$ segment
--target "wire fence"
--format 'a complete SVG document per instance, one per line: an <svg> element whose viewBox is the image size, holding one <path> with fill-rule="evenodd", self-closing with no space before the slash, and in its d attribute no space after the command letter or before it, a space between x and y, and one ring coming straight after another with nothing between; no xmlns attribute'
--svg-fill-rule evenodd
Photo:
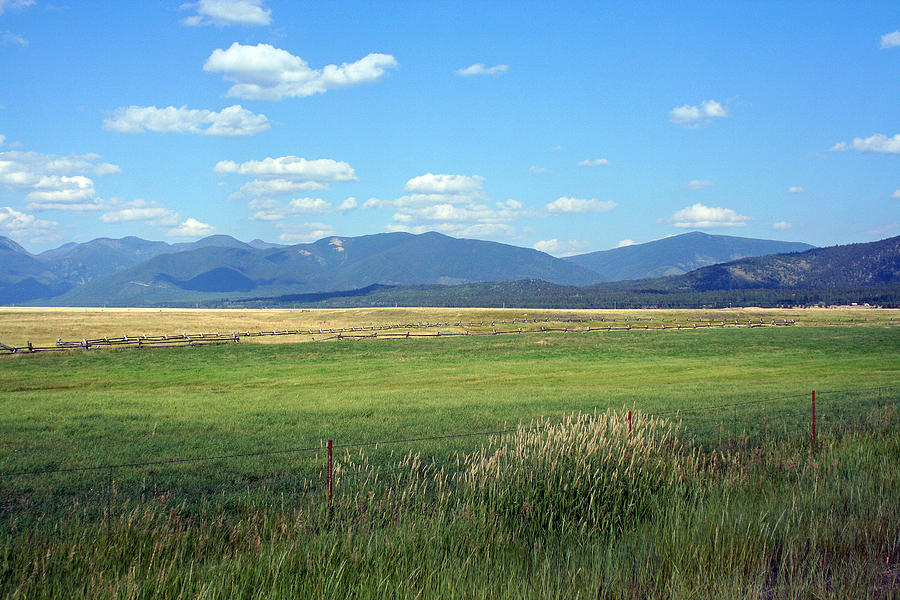
<svg viewBox="0 0 900 600"><path fill-rule="evenodd" d="M59 522L99 522L140 506L190 506L215 503L224 511L252 505L320 506L352 488L359 490L373 485L371 477L401 478L410 467L408 457L415 454L432 470L451 471L461 465L460 457L486 444L512 441L521 427L501 427L484 430L378 440L325 441L297 447L197 456L176 456L138 461L15 469L0 474L0 533L10 539L33 539L36 534L53 536ZM833 390L643 412L636 405L621 413L624 419L656 417L682 422L682 434L695 439L701 447L711 451L737 451L759 449L767 445L792 446L799 450L815 450L828 440L849 432L878 430L895 424L899 407L897 386ZM360 472L345 468L356 461L366 461L365 481L360 480Z"/></svg>
<svg viewBox="0 0 900 600"><path fill-rule="evenodd" d="M241 339L277 336L307 336L313 341L347 340L368 338L377 339L392 339L422 337L443 337L554 333L579 333L623 331L650 331L737 327L779 327L796 325L796 320L727 320L652 325L639 317L621 320L600 317L595 319L562 318L546 319L517 319L494 321L390 324L384 325L337 328L263 330L223 333L189 333L154 335L124 335L117 337L83 338L79 341L65 341L59 338L53 346L35 346L29 341L23 346L12 346L0 343L0 356L24 353L53 352L75 350L88 350L105 347L153 348L158 347L215 345L238 343ZM516 324L533 326L511 329L507 326ZM594 323L581 327L568 325L574 323ZM433 332L423 331L430 329L439 329ZM549 324L535 327L539 323Z"/></svg>

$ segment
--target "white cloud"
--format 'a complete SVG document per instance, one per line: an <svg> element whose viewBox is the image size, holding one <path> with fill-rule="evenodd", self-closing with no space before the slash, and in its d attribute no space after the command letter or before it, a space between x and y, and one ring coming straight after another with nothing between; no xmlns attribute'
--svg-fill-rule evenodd
<svg viewBox="0 0 900 600"><path fill-rule="evenodd" d="M0 185L11 192L23 194L30 210L86 211L102 210L106 204L98 197L93 180L85 174L102 176L121 172L120 167L107 163L99 163L99 155L91 154L61 156L31 152L9 151L0 153Z"/></svg>
<svg viewBox="0 0 900 600"><path fill-rule="evenodd" d="M22 48L26 48L29 44L26 38L19 34L14 33L9 31L3 31L0 35L0 41L5 44L16 45Z"/></svg>
<svg viewBox="0 0 900 600"><path fill-rule="evenodd" d="M537 166L532 166L528 169L529 174L534 175L547 174L552 172L551 170L545 167Z"/></svg>
<svg viewBox="0 0 900 600"><path fill-rule="evenodd" d="M580 253L591 245L587 242L576 240L567 240L561 241L555 238L547 240L541 240L534 244L534 249L551 254L555 256L567 256Z"/></svg>
<svg viewBox="0 0 900 600"><path fill-rule="evenodd" d="M8 206L0 207L0 230L3 234L19 238L27 238L34 242L55 240L60 238L56 232L57 222L38 219L34 216L17 210Z"/></svg>
<svg viewBox="0 0 900 600"><path fill-rule="evenodd" d="M353 197L348 197L337 207L337 211L346 212L356 209L358 205L357 200Z"/></svg>
<svg viewBox="0 0 900 600"><path fill-rule="evenodd" d="M326 159L309 160L293 156L285 156L276 158L266 158L261 161L248 161L240 164L233 161L221 161L215 165L214 169L219 175L230 174L237 174L253 176L262 179L281 179L295 182L300 181L330 182L335 181L353 181L357 180L354 169L347 163Z"/></svg>
<svg viewBox="0 0 900 600"><path fill-rule="evenodd" d="M313 242L323 238L336 235L336 233L333 227L324 223L314 222L309 222L300 224L277 223L276 226L281 232L279 236L279 241L290 243L296 243Z"/></svg>
<svg viewBox="0 0 900 600"><path fill-rule="evenodd" d="M428 173L406 181L405 190L410 193L392 200L382 200L372 197L364 203L363 208L396 208L391 224L387 226L387 231L406 231L417 233L434 230L455 235L479 237L510 235L515 231L509 223L529 213L520 202L513 199L494 203L482 189L484 178L476 175L435 174Z"/></svg>
<svg viewBox="0 0 900 600"><path fill-rule="evenodd" d="M720 103L714 100L705 100L699 105L684 105L674 108L670 112L670 121L679 125L690 128L694 128L709 124L714 119L728 116L727 108Z"/></svg>
<svg viewBox="0 0 900 600"><path fill-rule="evenodd" d="M802 186L792 186L788 188L788 193L795 194L805 193L805 188Z"/></svg>
<svg viewBox="0 0 900 600"><path fill-rule="evenodd" d="M29 209L36 210L57 210L84 211L99 210L104 207L96 194L93 180L84 176L67 176L49 175L43 177L33 186L33 190L24 197L30 202Z"/></svg>
<svg viewBox="0 0 900 600"><path fill-rule="evenodd" d="M73 154L65 156L16 151L0 152L0 184L15 191L28 191L46 175L62 175L71 176L92 173L96 175L104 175L121 172L117 166L106 163L97 163L100 157L96 154Z"/></svg>
<svg viewBox="0 0 900 600"><path fill-rule="evenodd" d="M852 142L839 142L830 148L831 151L843 151L854 150L864 152L869 152L893 154L900 154L900 134L896 134L892 137L882 134L875 134L867 138L854 138Z"/></svg>
<svg viewBox="0 0 900 600"><path fill-rule="evenodd" d="M792 227L792 223L785 221L780 221L773 224L773 229L779 231L790 229Z"/></svg>
<svg viewBox="0 0 900 600"><path fill-rule="evenodd" d="M111 117L103 121L103 128L107 130L135 134L149 131L161 133L185 133L214 136L231 137L253 135L269 130L270 124L266 116L262 114L256 114L238 105L233 105L216 112L203 109L178 108L171 106L165 108L133 106L116 109Z"/></svg>
<svg viewBox="0 0 900 600"><path fill-rule="evenodd" d="M295 214L325 214L331 212L332 208L332 204L319 198L297 198L290 200L289 205L290 211Z"/></svg>
<svg viewBox="0 0 900 600"><path fill-rule="evenodd" d="M620 248L635 245L636 243L634 240L630 239L623 239L617 243L616 248Z"/></svg>
<svg viewBox="0 0 900 600"><path fill-rule="evenodd" d="M499 64L491 67L487 67L481 63L477 63L464 68L458 69L455 73L460 76L466 77L480 75L488 75L493 76L501 74L508 70L509 66L504 64Z"/></svg>
<svg viewBox="0 0 900 600"><path fill-rule="evenodd" d="M271 10L263 8L264 0L200 0L196 2L183 4L181 9L195 9L197 13L182 20L183 25L194 26L214 25L218 26L235 25L260 26L271 24Z"/></svg>
<svg viewBox="0 0 900 600"><path fill-rule="evenodd" d="M357 202L355 198L351 197L346 198L337 208L333 204L320 198L311 198L305 197L292 199L285 207L280 201L269 198L255 199L248 203L251 209L258 210L251 219L265 221L281 221L293 215L328 214L351 211L357 207Z"/></svg>
<svg viewBox="0 0 900 600"><path fill-rule="evenodd" d="M698 190L706 188L712 186L713 182L708 180L704 180L694 179L683 185L690 189L694 190Z"/></svg>
<svg viewBox="0 0 900 600"><path fill-rule="evenodd" d="M547 240L541 240L535 243L534 246L535 249L544 252L551 253L557 251L559 247L559 243L558 239L554 238Z"/></svg>
<svg viewBox="0 0 900 600"><path fill-rule="evenodd" d="M140 221L157 226L173 226L178 223L179 213L153 202L138 199L121 205L117 208L104 213L99 217L100 221L106 223L116 223Z"/></svg>
<svg viewBox="0 0 900 600"><path fill-rule="evenodd" d="M608 212L616 208L617 203L613 201L602 201L594 198L586 199L570 197L561 197L556 200L546 205L546 209L552 214L581 214L591 212Z"/></svg>
<svg viewBox="0 0 900 600"><path fill-rule="evenodd" d="M891 196L892 199L900 199L900 189L896 189Z"/></svg>
<svg viewBox="0 0 900 600"><path fill-rule="evenodd" d="M2 146L5 141L5 135L0 134L0 146Z"/></svg>
<svg viewBox="0 0 900 600"><path fill-rule="evenodd" d="M34 5L35 0L0 0L0 16L7 10L20 10L27 7Z"/></svg>
<svg viewBox="0 0 900 600"><path fill-rule="evenodd" d="M213 234L216 228L206 223L203 223L193 218L188 218L178 226L169 230L167 235L171 237L184 238L189 238L204 237Z"/></svg>
<svg viewBox="0 0 900 600"><path fill-rule="evenodd" d="M899 30L886 34L881 37L881 43L880 45L881 49L887 49L896 47L900 47L900 30Z"/></svg>
<svg viewBox="0 0 900 600"><path fill-rule="evenodd" d="M609 164L608 159L604 158L599 158L597 159L588 159L580 161L576 164L579 166L604 166Z"/></svg>
<svg viewBox="0 0 900 600"><path fill-rule="evenodd" d="M729 208L709 207L698 203L674 213L668 220L679 228L703 228L726 227L737 227L744 226L751 217L741 215Z"/></svg>
<svg viewBox="0 0 900 600"><path fill-rule="evenodd" d="M387 54L373 53L355 62L338 65L328 65L319 70L311 69L304 60L286 51L267 44L245 45L235 42L227 50L219 49L214 50L202 68L208 72L222 73L224 79L235 84L227 92L226 96L253 99L278 100L289 97L304 97L336 89L375 82L383 78L388 70L398 66L394 56Z"/></svg>
<svg viewBox="0 0 900 600"><path fill-rule="evenodd" d="M229 199L260 198L268 198L286 196L295 194L299 192L306 192L324 189L329 186L325 183L317 181L293 181L286 179L280 179L262 180L256 179L242 185L239 191L231 195Z"/></svg>
<svg viewBox="0 0 900 600"><path fill-rule="evenodd" d="M484 178L478 175L468 176L460 175L428 173L411 179L405 185L405 191L422 194L447 194L473 192L480 191L484 182Z"/></svg>

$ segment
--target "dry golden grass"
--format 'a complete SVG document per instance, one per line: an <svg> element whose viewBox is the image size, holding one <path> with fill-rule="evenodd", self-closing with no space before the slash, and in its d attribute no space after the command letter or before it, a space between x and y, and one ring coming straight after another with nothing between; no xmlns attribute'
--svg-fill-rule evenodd
<svg viewBox="0 0 900 600"><path fill-rule="evenodd" d="M51 345L59 338L69 341L103 337L198 333L346 328L417 323L495 322L498 329L505 325L511 329L513 319L582 319L627 321L656 326L663 324L726 321L793 320L802 325L833 325L900 324L900 309L841 308L837 309L772 309L750 308L710 310L587 310L415 308L301 309L181 309L137 308L43 308L0 307L0 341L9 345L24 345L28 340L37 345ZM306 340L305 335L252 338L256 343L279 343ZM446 327L448 331L460 328Z"/></svg>

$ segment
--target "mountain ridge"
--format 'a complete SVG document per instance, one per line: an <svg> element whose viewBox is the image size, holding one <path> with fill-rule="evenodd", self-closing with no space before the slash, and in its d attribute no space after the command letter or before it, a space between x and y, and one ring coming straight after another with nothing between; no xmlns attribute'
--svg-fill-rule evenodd
<svg viewBox="0 0 900 600"><path fill-rule="evenodd" d="M566 257L566 260L597 272L601 281L616 281L652 278L684 274L702 267L731 261L750 256L760 256L809 250L815 246L799 242L787 242L711 234L695 231L640 244Z"/></svg>

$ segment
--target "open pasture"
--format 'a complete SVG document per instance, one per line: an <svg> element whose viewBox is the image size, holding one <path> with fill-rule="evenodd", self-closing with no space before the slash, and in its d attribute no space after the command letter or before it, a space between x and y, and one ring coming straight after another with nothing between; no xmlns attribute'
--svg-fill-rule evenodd
<svg viewBox="0 0 900 600"><path fill-rule="evenodd" d="M5 505L2 592L12 597L52 597L54 592L83 597L241 597L263 590L271 597L387 597L448 594L469 585L468 597L637 597L685 594L784 597L869 592L885 598L900 584L900 516L897 512L900 334L891 311L816 311L818 327L789 327L533 334L518 336L341 341L318 344L257 344L145 350L113 349L4 357L0 362L0 485ZM599 464L571 452L582 429L549 430L536 446L521 432L502 436L442 437L510 429L539 417L566 424L566 415L601 415L617 410L606 430L623 432L625 411L634 410L639 433L659 414L661 429L681 421L681 430L661 446L647 437L648 468L669 483L635 481L620 490L624 504L594 504L611 487ZM285 312L279 319L319 318L336 327L376 323L521 318L521 311L359 311ZM562 489L583 472L592 474L577 495L593 498L580 509L563 490L549 496L530 473L547 473ZM547 450L511 453L495 487L483 473L499 443ZM324 488L325 440L337 444L334 512L327 511ZM603 312L602 318L704 319L696 313ZM428 470L427 463L461 454L461 478ZM816 389L820 451L810 453L810 391ZM634 513L626 497L636 490L646 495ZM453 484L455 503L435 490ZM75 563L84 578L68 589ZM358 446L352 444L396 440L407 442ZM187 329L185 321L157 323ZM49 471L55 473L17 476L12 473Z"/></svg>
<svg viewBox="0 0 900 600"><path fill-rule="evenodd" d="M884 327L843 327L604 332L470 338L347 341L324 344L237 345L194 349L104 350L57 355L13 356L0 360L3 448L0 465L3 471L41 468L46 465L75 465L259 450L317 444L326 439L353 441L427 436L495 429L535 417L598 409L630 407L653 413L691 411L704 419L702 407L792 397L773 405L795 402L805 407L810 390L842 390L896 385L900 371L900 329Z"/></svg>
<svg viewBox="0 0 900 600"><path fill-rule="evenodd" d="M59 339L66 341L107 337L175 334L222 333L282 330L335 329L421 323L495 322L499 326L517 319L550 319L552 323L565 319L589 320L584 324L615 323L653 326L728 321L793 321L801 325L864 325L900 323L900 310L852 308L822 309L773 309L747 308L704 310L592 310L392 308L332 309L213 309L121 308L42 308L0 307L0 342L13 346L23 346L30 341L36 346L52 345ZM309 341L304 337L285 336L254 339L255 343ZM447 326L444 331L461 331L461 327Z"/></svg>

